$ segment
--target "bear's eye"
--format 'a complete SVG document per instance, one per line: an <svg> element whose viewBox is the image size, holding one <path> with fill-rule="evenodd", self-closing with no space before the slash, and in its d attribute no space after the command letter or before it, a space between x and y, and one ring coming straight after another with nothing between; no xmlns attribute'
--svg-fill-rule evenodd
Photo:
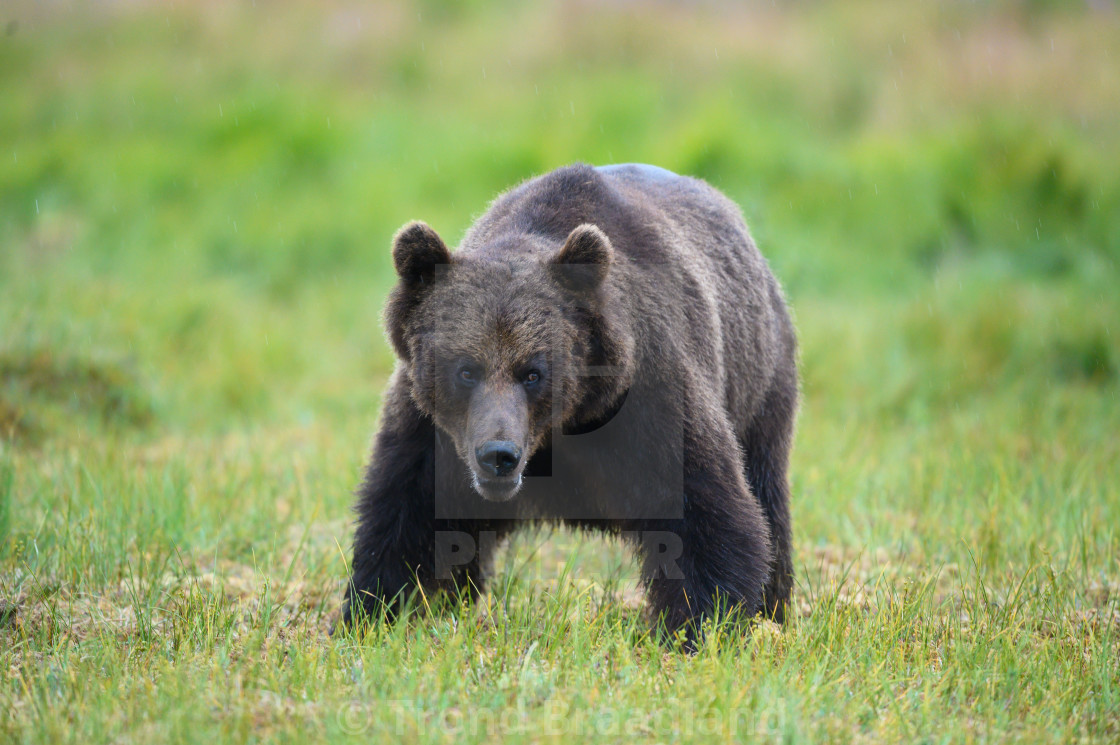
<svg viewBox="0 0 1120 745"><path fill-rule="evenodd" d="M535 370L531 370L524 376L523 382L526 386L530 386L534 385L540 381L541 375L539 371Z"/></svg>
<svg viewBox="0 0 1120 745"><path fill-rule="evenodd" d="M472 385L476 382L476 376L473 370L467 367L461 367L458 373L458 377L461 382Z"/></svg>

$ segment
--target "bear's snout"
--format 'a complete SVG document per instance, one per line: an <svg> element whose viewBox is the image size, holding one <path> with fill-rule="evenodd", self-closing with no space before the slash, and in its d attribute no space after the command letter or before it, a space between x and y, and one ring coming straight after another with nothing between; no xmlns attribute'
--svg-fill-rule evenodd
<svg viewBox="0 0 1120 745"><path fill-rule="evenodd" d="M482 470L491 476L501 478L508 476L514 471L521 459L522 449L510 441L487 441L477 448L475 453L477 462Z"/></svg>

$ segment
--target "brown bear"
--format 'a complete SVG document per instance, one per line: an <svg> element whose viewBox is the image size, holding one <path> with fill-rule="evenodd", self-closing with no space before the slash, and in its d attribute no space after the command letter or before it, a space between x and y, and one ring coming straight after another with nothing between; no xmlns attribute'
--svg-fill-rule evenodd
<svg viewBox="0 0 1120 745"><path fill-rule="evenodd" d="M702 619L728 611L782 619L792 586L788 466L798 395L795 334L781 291L734 204L709 184L652 166L627 164L598 167L578 164L529 180L496 199L452 253L433 229L417 221L404 226L393 239L393 259L399 280L384 310L388 336L400 360L385 395L381 424L360 491L351 578L342 615L344 625L360 615L393 616L415 591L447 590L466 598L481 592L494 544L524 521L544 521L619 533L637 548L655 628L696 641Z"/></svg>

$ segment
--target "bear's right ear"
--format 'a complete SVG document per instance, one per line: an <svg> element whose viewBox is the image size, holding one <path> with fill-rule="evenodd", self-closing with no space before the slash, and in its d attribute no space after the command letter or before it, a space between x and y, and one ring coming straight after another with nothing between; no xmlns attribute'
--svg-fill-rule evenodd
<svg viewBox="0 0 1120 745"><path fill-rule="evenodd" d="M400 279L407 285L413 286L432 283L438 265L451 263L451 254L439 235L428 225L419 221L413 221L401 228L394 237L392 250L394 265Z"/></svg>
<svg viewBox="0 0 1120 745"><path fill-rule="evenodd" d="M398 231L393 240L392 252L394 265L401 282L390 293L384 312L384 320L391 344L401 360L410 361L410 352L408 343L410 319L435 279L437 266L451 264L451 253L437 233L425 223L416 221L407 224Z"/></svg>

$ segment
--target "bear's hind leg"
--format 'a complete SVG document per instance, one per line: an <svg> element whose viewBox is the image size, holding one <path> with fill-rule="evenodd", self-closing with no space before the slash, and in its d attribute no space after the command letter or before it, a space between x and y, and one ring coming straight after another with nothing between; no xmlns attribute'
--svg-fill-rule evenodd
<svg viewBox="0 0 1120 745"><path fill-rule="evenodd" d="M782 382L770 391L763 405L740 442L744 455L744 470L747 481L765 514L770 530L773 558L769 581L765 590L765 613L776 622L783 623L793 584L793 572L788 469L796 406L796 382Z"/></svg>

